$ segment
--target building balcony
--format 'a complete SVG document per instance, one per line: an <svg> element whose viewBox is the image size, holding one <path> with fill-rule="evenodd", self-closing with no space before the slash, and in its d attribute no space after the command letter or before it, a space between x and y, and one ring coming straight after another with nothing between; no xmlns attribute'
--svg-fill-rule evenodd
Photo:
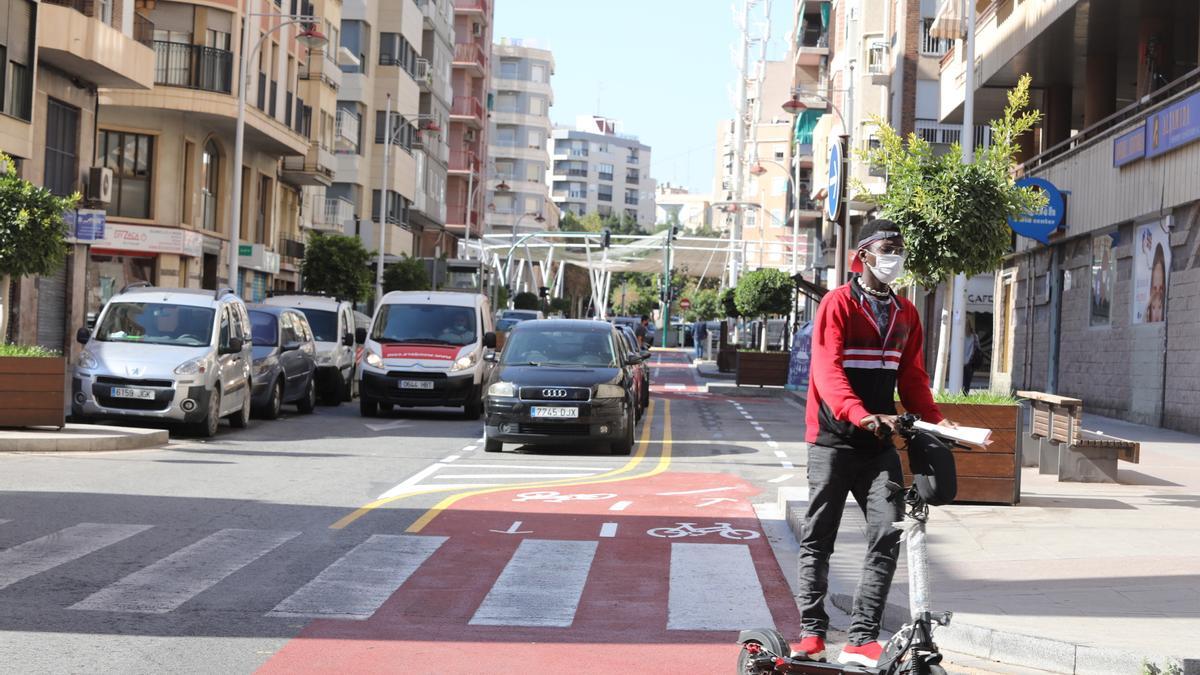
<svg viewBox="0 0 1200 675"><path fill-rule="evenodd" d="M451 122L464 122L476 129L482 129L485 118L484 109L480 100L472 96L456 96L453 101L450 113Z"/></svg>
<svg viewBox="0 0 1200 675"><path fill-rule="evenodd" d="M434 0L415 0L422 14L425 27L432 29L442 29L446 35L450 35L453 24L453 15L454 9L449 2L442 1L434 2Z"/></svg>
<svg viewBox="0 0 1200 675"><path fill-rule="evenodd" d="M416 66L414 70L414 78L422 92L432 93L433 89L433 70L431 62L427 59L419 57L416 61Z"/></svg>
<svg viewBox="0 0 1200 675"><path fill-rule="evenodd" d="M530 127L541 129L548 132L552 127L551 119L546 115L536 115L510 110L504 110L494 109L491 113L492 122L499 125L512 125Z"/></svg>
<svg viewBox="0 0 1200 675"><path fill-rule="evenodd" d="M563 201L573 201L586 202L587 198L587 193L584 191L567 191L559 190L553 192L552 197L554 200Z"/></svg>
<svg viewBox="0 0 1200 675"><path fill-rule="evenodd" d="M626 196L624 199L624 202L626 205L637 206L639 202L639 198L637 197Z"/></svg>
<svg viewBox="0 0 1200 675"><path fill-rule="evenodd" d="M359 149L361 120L359 115L344 109L338 109L335 126L335 152L342 153L357 153Z"/></svg>
<svg viewBox="0 0 1200 675"><path fill-rule="evenodd" d="M332 60L332 53L322 55L314 52L310 57L307 65L301 68L298 79L323 82L336 91L340 88L343 78L343 73L337 63Z"/></svg>
<svg viewBox="0 0 1200 675"><path fill-rule="evenodd" d="M455 13L480 15L486 17L490 12L488 0L454 0L453 3Z"/></svg>
<svg viewBox="0 0 1200 675"><path fill-rule="evenodd" d="M101 87L129 89L150 89L155 83L153 54L151 50L153 26L145 17L134 13L133 35L126 35L120 28L120 17L114 14L107 22L101 14L101 4L85 0L47 0L39 5L37 27L38 60L52 65L73 76Z"/></svg>
<svg viewBox="0 0 1200 675"><path fill-rule="evenodd" d="M452 66L456 68L467 68L475 77L483 77L486 70L487 57L481 45L473 42L465 43L455 43L455 48Z"/></svg>
<svg viewBox="0 0 1200 675"><path fill-rule="evenodd" d="M354 204L343 198L326 198L318 203L319 207L313 215L312 229L328 232L344 233L354 226Z"/></svg>
<svg viewBox="0 0 1200 675"><path fill-rule="evenodd" d="M474 152L466 150L455 150L450 152L448 168L448 173L465 175L478 172L479 168L479 161L477 156Z"/></svg>
<svg viewBox="0 0 1200 675"><path fill-rule="evenodd" d="M538 82L530 80L499 78L493 72L492 89L498 91L514 91L537 94L548 97L548 105L552 106L554 103L554 95L553 88L549 82Z"/></svg>
<svg viewBox="0 0 1200 675"><path fill-rule="evenodd" d="M227 94L232 93L232 80L233 52L197 45L162 41L154 41L154 84L187 88Z"/></svg>
<svg viewBox="0 0 1200 675"><path fill-rule="evenodd" d="M794 66L819 66L829 53L828 33L818 25L814 28L810 28L801 32L798 37L796 45Z"/></svg>
<svg viewBox="0 0 1200 675"><path fill-rule="evenodd" d="M314 142L310 147L308 154L304 156L294 155L284 157L281 176L284 181L298 186L328 186L332 184L337 165L337 161L334 155Z"/></svg>
<svg viewBox="0 0 1200 675"><path fill-rule="evenodd" d="M462 232L466 230L467 220L468 203L461 201L449 201L446 206L446 230L456 230ZM471 233L473 237L479 237L480 231L481 215L476 207L472 206L470 210Z"/></svg>

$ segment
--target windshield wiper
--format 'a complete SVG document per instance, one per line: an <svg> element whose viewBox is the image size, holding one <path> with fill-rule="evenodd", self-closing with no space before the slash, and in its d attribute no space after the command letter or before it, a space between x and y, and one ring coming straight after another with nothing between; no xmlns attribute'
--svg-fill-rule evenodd
<svg viewBox="0 0 1200 675"><path fill-rule="evenodd" d="M524 362L505 362L504 365L511 366L532 366L536 367L538 366L545 365L543 363L531 361Z"/></svg>

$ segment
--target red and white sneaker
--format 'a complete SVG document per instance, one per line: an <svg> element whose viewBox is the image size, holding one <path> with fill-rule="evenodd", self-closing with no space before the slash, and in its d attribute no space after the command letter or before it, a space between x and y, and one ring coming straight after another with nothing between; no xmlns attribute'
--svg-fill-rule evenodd
<svg viewBox="0 0 1200 675"><path fill-rule="evenodd" d="M802 659L819 660L824 658L826 647L824 639L822 637L810 635L804 635L801 639L798 645L793 647L791 653L792 658Z"/></svg>
<svg viewBox="0 0 1200 675"><path fill-rule="evenodd" d="M838 662L845 664L855 664L872 668L877 666L879 660L883 653L884 645L877 641L874 641L858 646L847 644L838 656Z"/></svg>

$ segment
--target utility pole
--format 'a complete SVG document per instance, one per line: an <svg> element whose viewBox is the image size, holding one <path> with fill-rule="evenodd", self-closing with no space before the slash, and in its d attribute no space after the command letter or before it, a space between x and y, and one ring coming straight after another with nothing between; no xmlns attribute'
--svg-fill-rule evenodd
<svg viewBox="0 0 1200 675"><path fill-rule="evenodd" d="M950 332L949 369L947 380L949 391L957 393L970 384L963 382L964 368L966 296L967 278L961 273L954 277L948 288L952 298L952 311ZM965 41L966 59L964 84L965 90L962 135L962 159L964 164L974 163L974 115L976 6L974 0L966 0L967 10L967 32Z"/></svg>
<svg viewBox="0 0 1200 675"><path fill-rule="evenodd" d="M375 303L377 308L383 297L383 281L387 219L388 187L388 171L390 160L390 149L392 136L391 97L390 92L387 96L385 119L385 129L382 180L380 202L378 211L379 223L379 234L375 292Z"/></svg>
<svg viewBox="0 0 1200 675"><path fill-rule="evenodd" d="M748 29L751 8L758 0L743 0L742 14L739 24L741 35L741 42L738 53L737 113L734 122L733 194L733 202L743 202L744 159L747 106L747 87L750 45L751 41ZM734 216L731 239L736 242L742 239L743 209L739 207ZM739 277L741 260L735 252L730 259L730 285L735 286Z"/></svg>

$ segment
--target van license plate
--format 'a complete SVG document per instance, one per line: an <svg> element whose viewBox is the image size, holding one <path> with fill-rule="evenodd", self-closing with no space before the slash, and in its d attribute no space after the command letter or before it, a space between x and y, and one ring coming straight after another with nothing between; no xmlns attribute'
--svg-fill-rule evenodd
<svg viewBox="0 0 1200 675"><path fill-rule="evenodd" d="M154 390L139 388L127 388L113 387L110 393L112 397L119 398L148 400L152 400L155 396Z"/></svg>
<svg viewBox="0 0 1200 675"><path fill-rule="evenodd" d="M578 418L580 410L576 407L531 407L531 416L535 418Z"/></svg>
<svg viewBox="0 0 1200 675"><path fill-rule="evenodd" d="M434 382L429 380L401 380L399 386L405 389L413 389L432 390L434 387Z"/></svg>

